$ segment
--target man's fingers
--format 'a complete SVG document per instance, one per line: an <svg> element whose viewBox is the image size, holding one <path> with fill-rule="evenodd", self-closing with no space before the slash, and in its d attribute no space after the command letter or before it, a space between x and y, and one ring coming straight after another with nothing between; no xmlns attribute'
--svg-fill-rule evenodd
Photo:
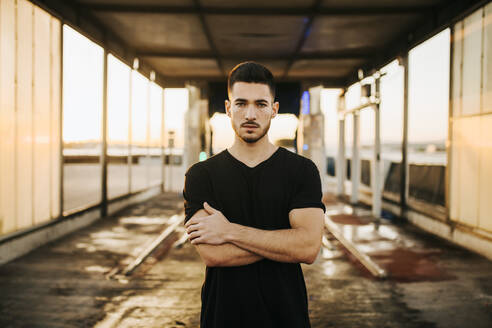
<svg viewBox="0 0 492 328"><path fill-rule="evenodd" d="M198 238L193 238L195 239L191 240L191 244L199 244L204 243L203 237L196 237Z"/></svg>
<svg viewBox="0 0 492 328"><path fill-rule="evenodd" d="M191 226L187 227L186 232L189 234L194 231L197 231L199 229L200 225L198 224L192 224L194 225L189 225Z"/></svg>
<svg viewBox="0 0 492 328"><path fill-rule="evenodd" d="M193 218L189 220L185 223L185 227L187 228L192 225L194 225L201 222L202 218L205 218L203 217L195 217L197 218Z"/></svg>
<svg viewBox="0 0 492 328"><path fill-rule="evenodd" d="M198 237L200 237L200 235L199 231L195 231L191 233L189 233L189 239L192 241Z"/></svg>

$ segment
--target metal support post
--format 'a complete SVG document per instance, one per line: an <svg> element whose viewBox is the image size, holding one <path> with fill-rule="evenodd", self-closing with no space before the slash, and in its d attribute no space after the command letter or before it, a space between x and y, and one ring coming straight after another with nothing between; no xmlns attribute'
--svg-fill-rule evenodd
<svg viewBox="0 0 492 328"><path fill-rule="evenodd" d="M108 197L107 178L107 167L108 163L107 144L108 135L107 130L107 109L108 100L107 102L108 78L108 54L106 49L104 49L103 70L103 92L102 121L102 142L101 165L102 172L101 205L101 217L107 217L108 202L107 204Z"/></svg>
<svg viewBox="0 0 492 328"><path fill-rule="evenodd" d="M339 134L338 153L336 165L337 189L337 196L345 196L345 182L346 174L345 170L346 166L345 147L345 122L344 118L339 120Z"/></svg>
<svg viewBox="0 0 492 328"><path fill-rule="evenodd" d="M351 204L357 204L359 200L359 194L360 172L360 122L359 111L353 113L353 145L352 149L351 172L351 180L352 184L351 199Z"/></svg>
<svg viewBox="0 0 492 328"><path fill-rule="evenodd" d="M407 206L408 178L408 112L408 102L409 96L408 89L409 81L408 52L401 58L400 64L404 67L404 81L403 104L403 137L401 150L402 152L402 157L400 175L400 203L401 209L400 216L404 218Z"/></svg>
<svg viewBox="0 0 492 328"><path fill-rule="evenodd" d="M382 191L381 184L381 152L380 129L380 108L379 104L373 106L374 110L375 118L375 125L374 148L374 153L372 179L371 183L372 187L372 214L374 218L379 219L381 214ZM379 84L379 79L375 81Z"/></svg>

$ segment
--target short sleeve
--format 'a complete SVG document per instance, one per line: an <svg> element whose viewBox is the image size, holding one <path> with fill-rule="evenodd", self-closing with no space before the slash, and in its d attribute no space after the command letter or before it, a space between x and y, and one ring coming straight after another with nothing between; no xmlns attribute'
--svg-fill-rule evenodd
<svg viewBox="0 0 492 328"><path fill-rule="evenodd" d="M326 213L326 208L322 201L322 192L320 174L315 164L309 159L305 158L304 162L304 166L297 180L297 185L291 198L289 206L289 211L295 208L306 208L313 207L320 208Z"/></svg>
<svg viewBox="0 0 492 328"><path fill-rule="evenodd" d="M185 175L183 194L184 200L185 222L187 222L198 210L203 209L203 204L206 200L211 206L214 206L210 199L212 194L210 180L205 169L201 167L197 163L189 168Z"/></svg>

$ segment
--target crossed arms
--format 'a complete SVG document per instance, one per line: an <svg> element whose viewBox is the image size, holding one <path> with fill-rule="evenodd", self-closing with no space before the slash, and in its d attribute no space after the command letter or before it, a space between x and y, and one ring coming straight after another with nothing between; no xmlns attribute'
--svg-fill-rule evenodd
<svg viewBox="0 0 492 328"><path fill-rule="evenodd" d="M202 259L207 266L239 266L253 263L264 258L281 262L313 264L320 248L323 228L323 210L319 208L300 208L291 210L289 214L291 229L271 230L263 230L232 223L219 211L213 208L205 202L204 209L199 210L185 225L191 241L196 247Z"/></svg>

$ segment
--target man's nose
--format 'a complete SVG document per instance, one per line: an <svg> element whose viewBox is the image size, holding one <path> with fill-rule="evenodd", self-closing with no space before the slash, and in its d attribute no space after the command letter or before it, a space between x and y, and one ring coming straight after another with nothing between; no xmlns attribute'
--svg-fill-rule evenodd
<svg viewBox="0 0 492 328"><path fill-rule="evenodd" d="M254 105L251 105L247 106L245 118L248 120L252 120L256 119L256 110Z"/></svg>

